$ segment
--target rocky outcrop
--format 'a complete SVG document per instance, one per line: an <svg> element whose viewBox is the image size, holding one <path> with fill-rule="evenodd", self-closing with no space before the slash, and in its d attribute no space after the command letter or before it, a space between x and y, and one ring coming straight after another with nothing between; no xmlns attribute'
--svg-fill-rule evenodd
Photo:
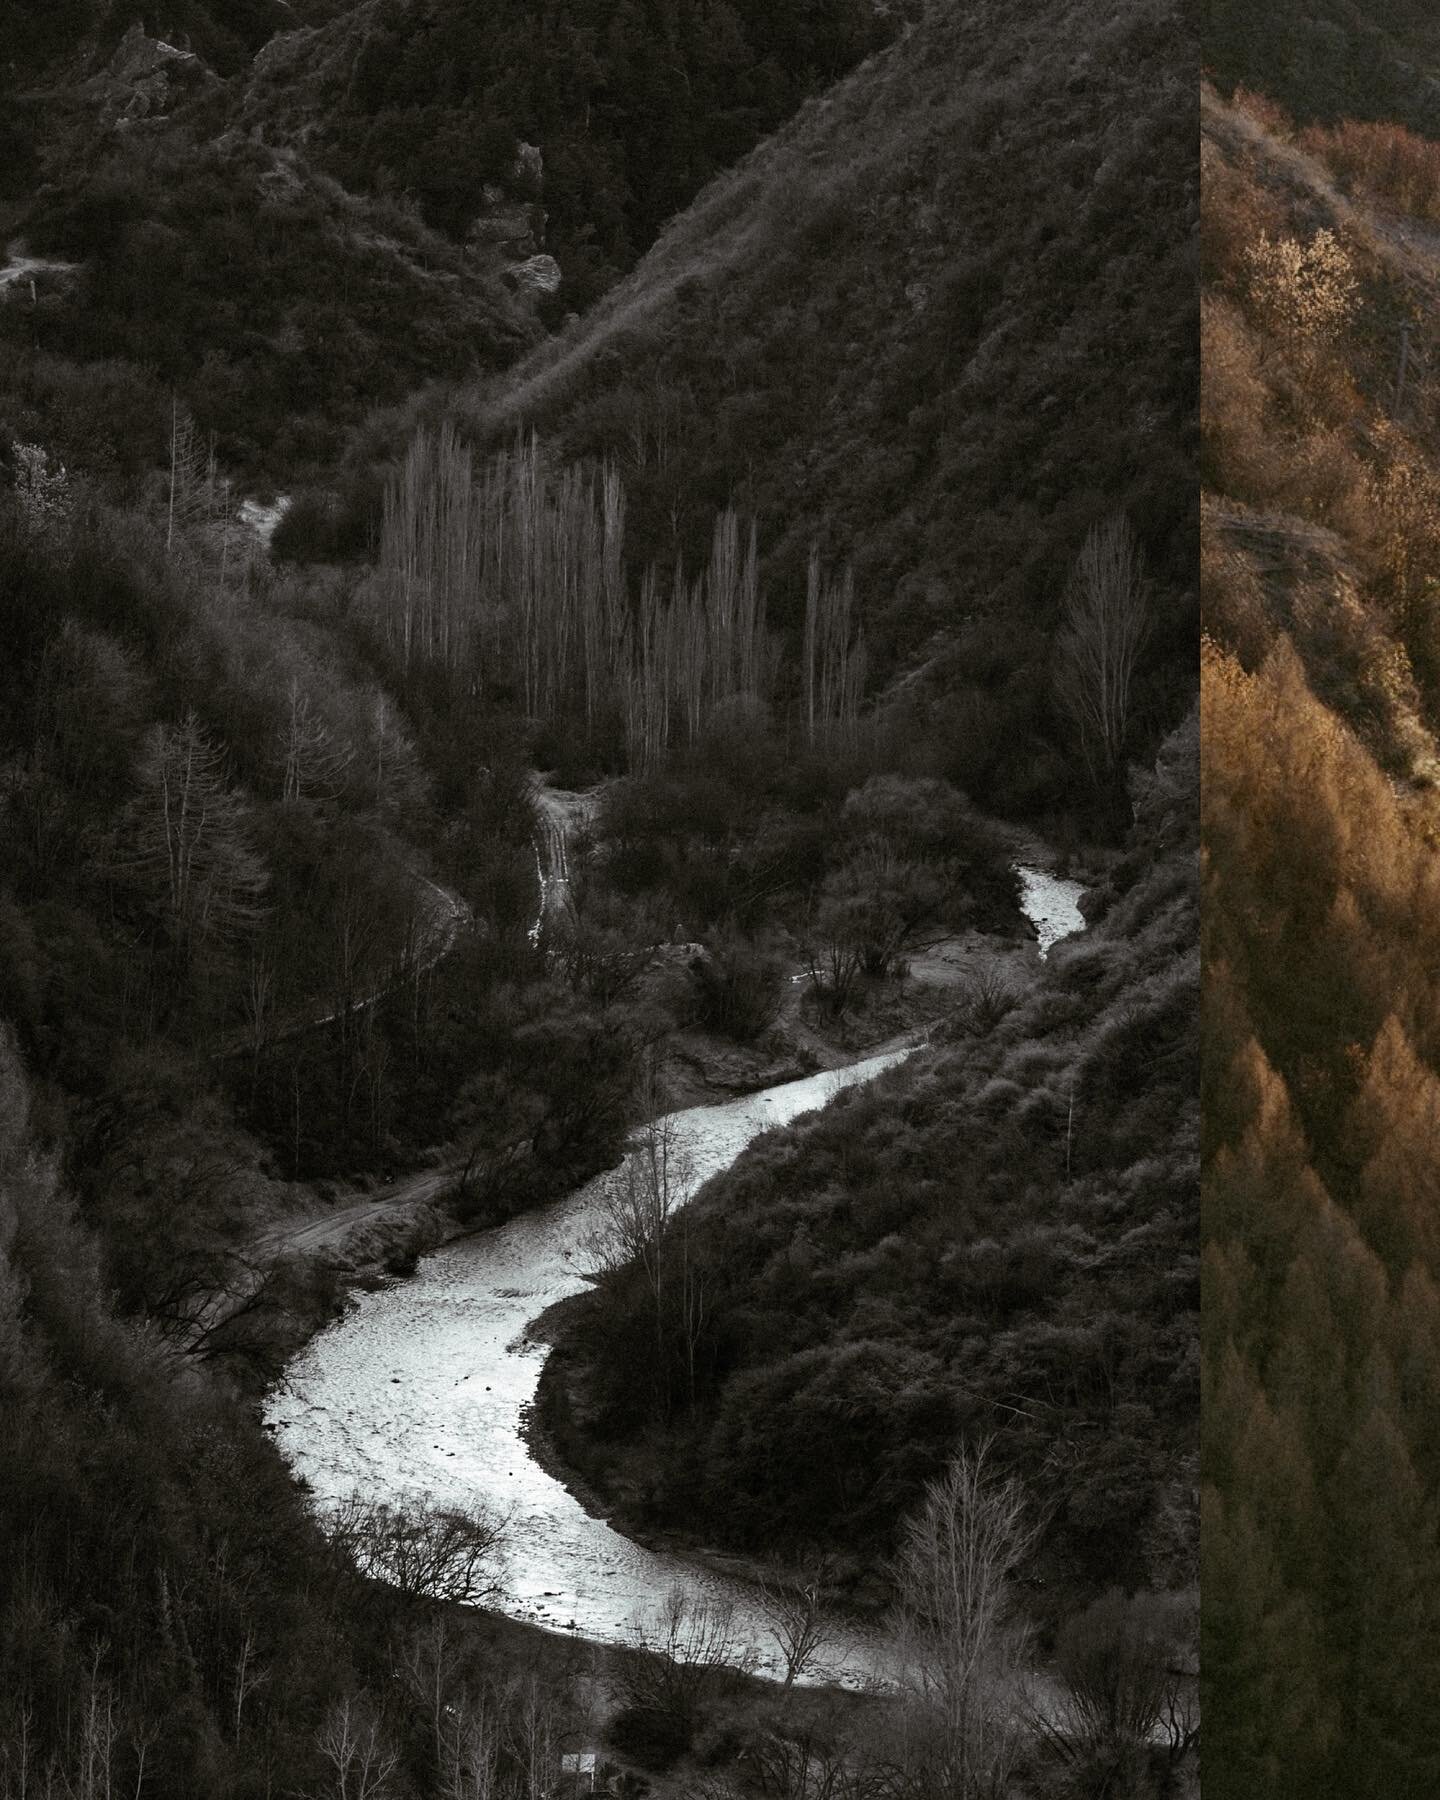
<svg viewBox="0 0 1440 1800"><path fill-rule="evenodd" d="M138 22L128 29L103 72L86 84L92 110L105 126L116 129L167 116L175 105L220 86L218 78L192 51L149 36Z"/></svg>
<svg viewBox="0 0 1440 1800"><path fill-rule="evenodd" d="M248 131L259 131L268 143L302 145L324 135L332 119L343 109L376 13L376 0L362 0L362 4L320 27L304 26L277 34L262 47L251 63L236 116Z"/></svg>
<svg viewBox="0 0 1440 1800"><path fill-rule="evenodd" d="M466 234L467 245L475 249L494 249L508 260L524 260L539 255L544 240L545 212L539 205L512 198L500 184L488 183L481 189L482 209L476 216Z"/></svg>
<svg viewBox="0 0 1440 1800"><path fill-rule="evenodd" d="M552 255L541 253L510 267L506 272L507 277L519 291L539 296L555 294L564 278L559 263Z"/></svg>
<svg viewBox="0 0 1440 1800"><path fill-rule="evenodd" d="M548 296L558 291L564 275L556 259L544 249L547 214L539 202L543 189L544 172L543 153L539 147L522 141L517 144L507 183L486 183L481 191L481 206L466 233L467 248L479 254L493 253L503 262L505 278L517 292L536 297Z"/></svg>

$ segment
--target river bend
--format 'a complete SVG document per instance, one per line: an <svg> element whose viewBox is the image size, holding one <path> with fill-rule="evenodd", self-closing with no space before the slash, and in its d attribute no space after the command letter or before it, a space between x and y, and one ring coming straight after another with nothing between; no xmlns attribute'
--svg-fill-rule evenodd
<svg viewBox="0 0 1440 1800"><path fill-rule="evenodd" d="M547 1347L529 1329L551 1305L585 1289L586 1241L598 1223L604 1175L557 1204L449 1245L424 1259L412 1280L358 1296L346 1315L311 1341L267 1403L266 1417L286 1458L323 1507L356 1493L394 1504L423 1494L442 1504L497 1507L511 1516L511 1543L496 1608L510 1616L600 1642L625 1641L635 1620L679 1581L694 1597L733 1605L737 1639L751 1647L759 1673L780 1674L784 1667L752 1588L681 1557L641 1547L597 1519L531 1457L521 1432L524 1415L534 1398ZM729 1166L756 1136L825 1104L840 1089L871 1079L911 1053L902 1049L725 1103L670 1114L694 1187ZM1084 924L1074 904L1079 888L1038 871L1022 870L1042 955L1059 936ZM843 1632L807 1678L858 1684L874 1673L878 1647L858 1632Z"/></svg>

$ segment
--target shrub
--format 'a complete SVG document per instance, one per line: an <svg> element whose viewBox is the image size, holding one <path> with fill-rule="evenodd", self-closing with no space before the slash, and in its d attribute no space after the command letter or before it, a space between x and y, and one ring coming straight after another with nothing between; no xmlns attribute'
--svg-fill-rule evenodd
<svg viewBox="0 0 1440 1800"><path fill-rule="evenodd" d="M781 961L735 931L722 931L713 935L689 965L695 1021L705 1029L747 1044L760 1036L777 1018L784 992L784 976Z"/></svg>
<svg viewBox="0 0 1440 1800"><path fill-rule="evenodd" d="M1300 146L1320 159L1343 183L1401 211L1435 222L1440 222L1440 145L1395 124L1348 120L1333 127L1311 127L1300 135Z"/></svg>

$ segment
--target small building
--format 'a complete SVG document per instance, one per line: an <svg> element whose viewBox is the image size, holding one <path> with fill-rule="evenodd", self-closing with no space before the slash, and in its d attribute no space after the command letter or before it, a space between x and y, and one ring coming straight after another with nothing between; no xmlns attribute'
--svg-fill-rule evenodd
<svg viewBox="0 0 1440 1800"><path fill-rule="evenodd" d="M586 1751L563 1754L561 1758L561 1775L560 1794L565 1796L576 1795L588 1795L596 1793L597 1757L595 1751Z"/></svg>

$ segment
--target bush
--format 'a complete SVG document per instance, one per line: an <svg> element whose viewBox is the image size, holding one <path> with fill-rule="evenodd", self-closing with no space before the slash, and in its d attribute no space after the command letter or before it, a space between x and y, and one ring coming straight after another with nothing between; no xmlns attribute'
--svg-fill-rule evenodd
<svg viewBox="0 0 1440 1800"><path fill-rule="evenodd" d="M1331 128L1312 127L1300 134L1299 146L1321 159L1347 187L1418 218L1440 223L1440 145L1396 124L1347 120Z"/></svg>
<svg viewBox="0 0 1440 1800"><path fill-rule="evenodd" d="M782 961L739 934L723 932L713 935L689 965L694 1019L702 1028L747 1044L754 1041L776 1020L782 1003L786 980Z"/></svg>

